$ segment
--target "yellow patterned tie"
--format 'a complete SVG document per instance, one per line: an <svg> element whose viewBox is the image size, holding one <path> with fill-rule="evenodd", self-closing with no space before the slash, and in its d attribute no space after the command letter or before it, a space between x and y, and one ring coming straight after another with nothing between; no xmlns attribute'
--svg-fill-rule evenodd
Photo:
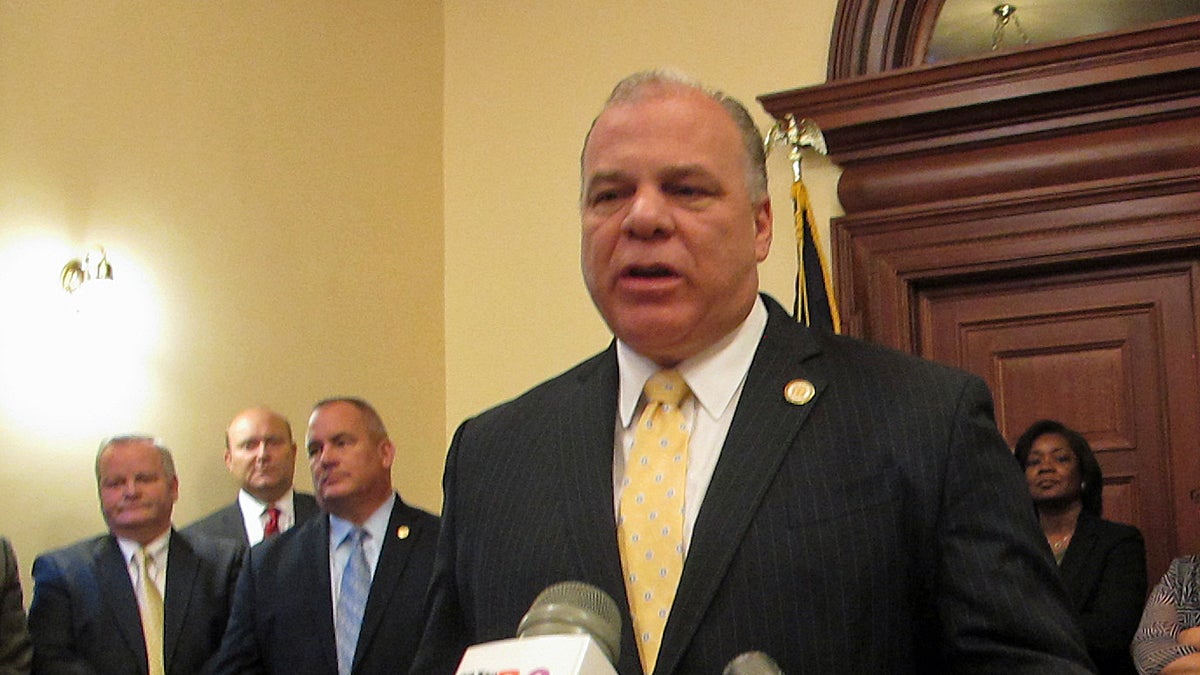
<svg viewBox="0 0 1200 675"><path fill-rule="evenodd" d="M645 674L653 672L667 620L679 581L683 564L683 517L689 431L680 404L691 393L681 375L672 369L654 374L646 383L644 393L647 402L634 433L634 442L626 465L619 507L618 536L636 642Z"/></svg>
<svg viewBox="0 0 1200 675"><path fill-rule="evenodd" d="M152 557L143 546L137 555L140 568L141 591L139 601L144 637L148 660L148 675L163 675L165 671L163 642L164 626L164 606L162 596L154 580L154 562Z"/></svg>

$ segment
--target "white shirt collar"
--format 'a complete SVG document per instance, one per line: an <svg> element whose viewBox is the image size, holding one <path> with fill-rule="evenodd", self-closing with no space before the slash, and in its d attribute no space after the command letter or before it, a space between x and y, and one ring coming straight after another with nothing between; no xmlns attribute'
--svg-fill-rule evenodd
<svg viewBox="0 0 1200 675"><path fill-rule="evenodd" d="M699 354L682 362L676 367L691 390L698 406L710 416L716 418L728 407L747 373L766 326L768 313L762 298L758 296L747 318L732 332ZM638 353L621 341L617 340L617 356L620 381L618 397L618 416L623 427L628 427L631 423L647 380L662 367ZM741 377L729 377L730 373L739 373Z"/></svg>
<svg viewBox="0 0 1200 675"><path fill-rule="evenodd" d="M148 543L145 547L151 558L160 562L165 560L169 545L171 530L169 527L163 534ZM120 537L116 537L119 548L127 565L133 560L136 553L142 548L141 544L133 540Z"/></svg>
<svg viewBox="0 0 1200 675"><path fill-rule="evenodd" d="M281 498L270 504L261 501L243 489L239 490L238 497L238 502L242 512L252 514L256 517L260 517L271 505L279 509L284 516L291 516L294 509L294 489L290 488Z"/></svg>

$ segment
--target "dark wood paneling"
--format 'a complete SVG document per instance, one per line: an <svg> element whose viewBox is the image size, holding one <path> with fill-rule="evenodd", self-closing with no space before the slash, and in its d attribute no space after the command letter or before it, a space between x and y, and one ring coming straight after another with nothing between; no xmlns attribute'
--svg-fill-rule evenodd
<svg viewBox="0 0 1200 675"><path fill-rule="evenodd" d="M1059 416L1083 428L1102 453L1110 515L1145 526L1155 576L1168 556L1200 552L1200 366L1200 35L1200 17L1088 39L934 66L915 66L938 3L931 0L843 0L839 9L828 83L759 97L772 116L813 119L824 133L831 159L843 169L838 191L845 214L832 222L833 273L845 332L909 351L940 358L988 377L996 396L1000 423L1010 437L1032 417ZM1119 299L1144 282L1162 286L1136 302ZM962 317L1004 307L973 325Z"/></svg>
<svg viewBox="0 0 1200 675"><path fill-rule="evenodd" d="M1194 407L1197 384L1170 372L1170 363L1186 362L1195 344L1192 288L1200 282L1192 261L1165 264L1132 266L1042 277L1032 286L1027 280L988 282L935 289L917 294L918 321L924 327L919 352L927 357L962 366L985 377L995 394L999 425L1011 443L1035 420L1051 416L1078 430L1089 439L1105 474L1105 517L1139 526L1146 538L1151 576L1160 577L1177 551L1200 544L1195 518L1175 519L1172 478L1193 486L1200 476L1188 439L1195 436L1194 422L1185 417L1175 421L1184 427L1172 429L1171 408Z"/></svg>

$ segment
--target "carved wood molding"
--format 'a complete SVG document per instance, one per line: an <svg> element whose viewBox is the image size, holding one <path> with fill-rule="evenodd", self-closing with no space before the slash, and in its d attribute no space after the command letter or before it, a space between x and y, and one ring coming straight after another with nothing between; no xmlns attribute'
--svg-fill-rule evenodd
<svg viewBox="0 0 1200 675"><path fill-rule="evenodd" d="M1087 180L1125 173L1127 162L1151 164L1158 170L1194 164L1200 131L1191 123L1200 105L1200 21L1199 17L1154 28L1019 52L841 81L759 97L764 107L777 118L789 114L814 120L825 134L831 156L844 170L838 193L847 212L922 202L932 194L960 197L992 192L1004 182L1025 186L1054 184L1080 175ZM1002 173L968 183L961 180L965 167L982 166ZM1047 156L1063 153L1062 137L1071 137L1075 155L1048 162ZM1011 151L1016 142L1025 145L1020 154Z"/></svg>
<svg viewBox="0 0 1200 675"><path fill-rule="evenodd" d="M1147 28L948 64L900 69L759 97L764 107L778 119L790 114L815 121L824 132L830 156L844 170L837 190L846 215L833 221L834 273L848 332L906 349L913 348L912 285L1036 264L1029 257L1057 247L1078 252L1074 261L1094 258L1114 236L1131 252L1155 245L1155 214L1168 205L1178 227L1197 229L1200 202L1200 16ZM1002 241L1027 243L1008 260L994 259ZM928 270L909 267L916 258L928 261ZM1064 214L1087 214L1063 227ZM1175 244L1196 247L1195 238Z"/></svg>
<svg viewBox="0 0 1200 675"><path fill-rule="evenodd" d="M827 77L830 81L871 74L875 74L920 63L924 60L924 51L943 0L842 0L838 6L831 43Z"/></svg>
<svg viewBox="0 0 1200 675"><path fill-rule="evenodd" d="M848 271L837 280L843 318L852 317L855 329L848 332L915 353L921 331L916 319L921 293L942 286L988 279L1034 277L1060 271L1102 270L1119 259L1163 260L1174 257L1200 258L1200 171L1183 170L1143 176L1133 184L1122 178L1080 183L1069 189L1040 187L986 200L950 200L933 207L904 207L839 219L833 243L835 269Z"/></svg>

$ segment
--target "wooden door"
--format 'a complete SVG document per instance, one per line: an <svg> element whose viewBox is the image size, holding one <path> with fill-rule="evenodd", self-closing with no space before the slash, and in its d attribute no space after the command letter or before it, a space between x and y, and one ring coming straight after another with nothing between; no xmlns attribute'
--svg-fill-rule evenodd
<svg viewBox="0 0 1200 675"><path fill-rule="evenodd" d="M1035 419L1054 418L1085 434L1095 451L1105 476L1104 517L1138 526L1146 540L1150 583L1160 578L1177 551L1200 551L1200 519L1191 504L1200 482L1199 392L1195 364L1197 290L1200 264L1191 260L1163 264L1128 264L1086 272L950 286L917 292L918 351L924 356L964 368L986 379L995 397L997 422L1011 445Z"/></svg>
<svg viewBox="0 0 1200 675"><path fill-rule="evenodd" d="M987 378L996 394L999 423L1010 441L1037 416L1057 416L1082 429L1097 448L1106 474L1107 515L1139 525L1146 537L1152 582L1172 555L1200 554L1200 370L1197 320L1200 308L1200 16L1136 29L932 66L916 65L940 3L923 0L841 0L831 48L830 82L759 97L765 108L778 120L807 119L822 129L829 156L842 170L837 193L845 213L830 224L834 274L843 327L852 335L963 366Z"/></svg>

